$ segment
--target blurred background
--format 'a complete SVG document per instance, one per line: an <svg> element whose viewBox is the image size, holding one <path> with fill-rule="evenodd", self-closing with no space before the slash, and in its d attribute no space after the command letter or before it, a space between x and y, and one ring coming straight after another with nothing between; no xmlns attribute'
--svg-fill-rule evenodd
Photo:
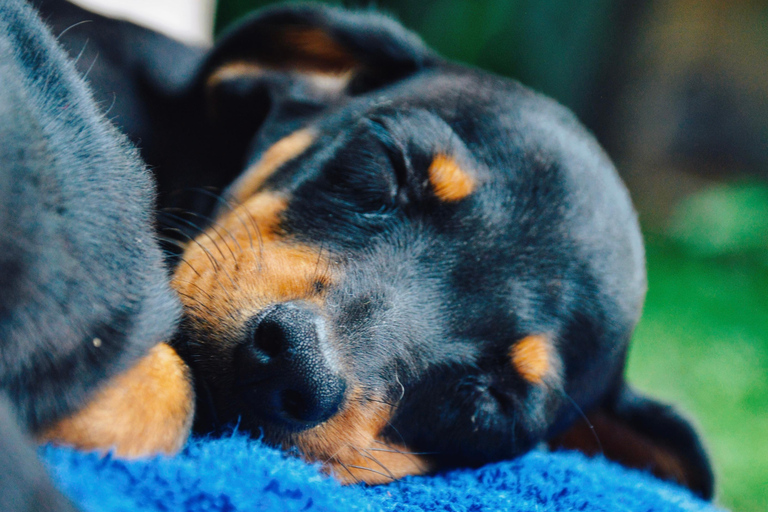
<svg viewBox="0 0 768 512"><path fill-rule="evenodd" d="M446 57L512 77L551 96L573 109L612 155L635 200L646 236L649 279L649 291L644 314L635 336L629 364L629 378L639 389L678 405L696 419L713 456L718 481L718 503L737 512L755 512L768 510L768 0L592 0L588 2L557 0L377 0L376 7L395 16ZM249 11L273 2L258 0L87 0L77 2L154 27L193 44L204 44ZM368 7L371 0L328 3Z"/></svg>

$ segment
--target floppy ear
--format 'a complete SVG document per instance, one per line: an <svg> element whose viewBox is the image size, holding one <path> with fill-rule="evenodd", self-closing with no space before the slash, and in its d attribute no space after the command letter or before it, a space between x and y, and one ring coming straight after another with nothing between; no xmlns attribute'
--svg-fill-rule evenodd
<svg viewBox="0 0 768 512"><path fill-rule="evenodd" d="M344 97L360 94L399 80L440 60L418 37L391 19L376 13L365 11L346 11L322 5L298 5L262 10L224 35L206 61L198 77L198 87L203 88L211 116L217 120L246 122L252 128L264 121L267 116L274 116L305 117Z"/></svg>
<svg viewBox="0 0 768 512"><path fill-rule="evenodd" d="M581 421L564 433L550 441L550 447L557 448L576 449L591 455L602 453L605 457L631 467L649 470L658 477L674 481L687 487L706 500L713 497L713 476L711 466L698 435L688 420L681 416L672 406L660 403L639 394L624 384L621 390L604 405L588 414L589 423Z"/></svg>

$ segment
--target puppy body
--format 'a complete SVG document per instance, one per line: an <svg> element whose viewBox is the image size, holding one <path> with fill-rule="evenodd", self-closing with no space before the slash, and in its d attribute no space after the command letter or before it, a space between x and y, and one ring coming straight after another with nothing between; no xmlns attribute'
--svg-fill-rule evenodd
<svg viewBox="0 0 768 512"><path fill-rule="evenodd" d="M151 211L154 191L150 177L136 153L121 134L104 119L72 65L32 9L17 0L1 0L0 5L0 263L0 384L3 443L17 443L19 429L38 435L94 397L106 381L133 366L150 348L173 335L180 306L169 286L162 255L153 235ZM28 447L4 445L0 501L2 510L70 508L50 489ZM187 394L174 402L187 403L172 436L184 440L191 420L191 386L179 359L165 366L178 368L183 373L160 378L166 384L173 382ZM114 422L143 427L136 413L149 406L145 397L123 394L114 400L125 405L122 418L108 418L95 429L113 430ZM98 446L107 450L122 441L114 436ZM144 439L152 439L153 429L164 429L162 421L144 431ZM162 444L149 442L151 452L163 449ZM137 434L134 428L122 440Z"/></svg>

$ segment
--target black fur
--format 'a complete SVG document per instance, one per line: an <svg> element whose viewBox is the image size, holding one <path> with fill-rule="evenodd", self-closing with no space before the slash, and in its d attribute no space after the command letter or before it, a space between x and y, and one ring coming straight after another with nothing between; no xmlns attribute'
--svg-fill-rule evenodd
<svg viewBox="0 0 768 512"><path fill-rule="evenodd" d="M172 335L179 309L178 301L172 294L152 228L153 184L135 150L107 120L91 99L91 93L59 46L31 8L16 0L0 0L0 288L0 392L11 405L2 405L2 444L13 443L12 422L17 421L27 432L37 432L82 404L97 384L126 368L151 346ZM3 510L54 509L42 502L52 499L33 460L15 461L11 454L2 460L1 474L9 476L0 490L0 506ZM12 495L7 487L15 479L29 482L31 487ZM27 459L32 455L19 449L18 456Z"/></svg>

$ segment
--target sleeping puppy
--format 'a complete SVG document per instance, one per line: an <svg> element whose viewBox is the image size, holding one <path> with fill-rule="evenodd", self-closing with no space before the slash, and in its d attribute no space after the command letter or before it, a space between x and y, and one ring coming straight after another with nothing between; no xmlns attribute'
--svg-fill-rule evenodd
<svg viewBox="0 0 768 512"><path fill-rule="evenodd" d="M181 204L192 216L178 219L184 247L172 281L185 309L181 332L174 344L196 376L197 430L206 432L234 423L273 444L320 462L341 481L378 483L458 465L476 465L521 454L543 442L595 452L680 482L704 497L712 497L712 473L694 429L671 408L636 394L622 378L627 346L646 292L642 242L631 201L606 155L567 109L517 83L442 60L397 23L380 15L314 6L292 6L263 11L226 35L196 67L184 67L189 80L158 80L151 58L131 67L136 106L152 113L129 135L163 151L143 153L162 185L189 181L190 186L230 184L224 195ZM161 195L161 205L179 206L170 194ZM115 44L131 44L130 29ZM117 106L117 118L133 115Z"/></svg>
<svg viewBox="0 0 768 512"><path fill-rule="evenodd" d="M442 60L393 20L370 12L351 12L318 6L292 6L265 10L227 34L209 54L186 97L190 109L202 104L208 124L242 142L241 172L221 199L210 226L188 244L172 281L185 308L178 347L197 377L200 430L233 422L267 441L319 461L342 481L382 482L447 467L480 464L521 454L542 442L596 452L677 481L707 498L712 496L712 473L695 431L673 409L633 392L623 378L627 347L642 307L646 286L643 247L636 214L609 158L568 110L512 81Z"/></svg>
<svg viewBox="0 0 768 512"><path fill-rule="evenodd" d="M172 291L152 229L153 188L149 174L129 143L104 119L72 65L32 9L18 0L0 0L0 290L0 508L4 511L29 510L71 510L71 506L52 489L25 435L56 439L66 431L64 439L84 447L115 448L124 455L176 450L184 442L192 419L191 386L185 365L168 345L156 345L172 336L181 307ZM79 418L62 419L90 403Z"/></svg>

